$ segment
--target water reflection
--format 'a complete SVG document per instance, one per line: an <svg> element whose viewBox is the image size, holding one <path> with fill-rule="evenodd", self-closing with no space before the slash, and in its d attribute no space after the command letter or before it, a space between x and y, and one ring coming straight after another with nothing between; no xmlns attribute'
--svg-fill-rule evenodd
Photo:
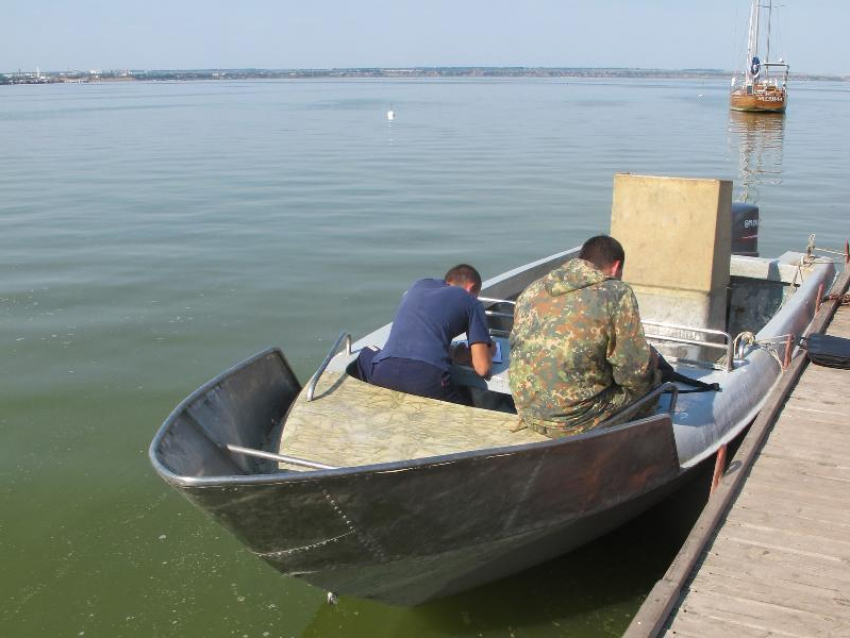
<svg viewBox="0 0 850 638"><path fill-rule="evenodd" d="M784 140L785 114L755 113L730 111L728 128L730 151L738 156L738 170L736 184L736 201L757 204L760 198L760 188L765 185L777 185L782 183L783 144Z"/></svg>

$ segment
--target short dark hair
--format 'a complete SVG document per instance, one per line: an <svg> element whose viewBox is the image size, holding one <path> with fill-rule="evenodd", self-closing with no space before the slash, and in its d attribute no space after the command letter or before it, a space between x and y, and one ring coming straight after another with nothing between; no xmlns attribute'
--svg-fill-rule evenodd
<svg viewBox="0 0 850 638"><path fill-rule="evenodd" d="M482 285L482 280L480 275L475 268L467 264L460 264L449 269L444 278L446 283L463 286L468 283L472 283L476 289L480 289Z"/></svg>
<svg viewBox="0 0 850 638"><path fill-rule="evenodd" d="M625 255L623 247L616 239L607 235L597 235L587 240L583 245L580 252L579 257L589 262L599 269L604 269L612 265L615 261L620 261L623 265L625 261Z"/></svg>

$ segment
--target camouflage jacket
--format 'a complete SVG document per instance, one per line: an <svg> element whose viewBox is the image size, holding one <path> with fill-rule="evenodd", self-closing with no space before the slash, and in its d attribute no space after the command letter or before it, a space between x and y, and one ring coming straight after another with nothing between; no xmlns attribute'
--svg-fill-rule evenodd
<svg viewBox="0 0 850 638"><path fill-rule="evenodd" d="M514 325L511 335L510 385L519 415L527 426L549 436L556 437L587 431L627 404L649 391L658 381L639 316L637 301L630 287L617 279L609 278L585 260L574 259L529 286L517 300Z"/></svg>

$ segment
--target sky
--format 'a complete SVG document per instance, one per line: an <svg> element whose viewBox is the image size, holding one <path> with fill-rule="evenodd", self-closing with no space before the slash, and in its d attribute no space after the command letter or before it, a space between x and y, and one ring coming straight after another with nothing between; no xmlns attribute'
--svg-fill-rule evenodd
<svg viewBox="0 0 850 638"><path fill-rule="evenodd" d="M665 69L701 68L736 70L744 63L749 0L604 0L525 0L242 0L225 3L207 0L1 0L0 73L39 68L44 71L107 69L305 68L467 66L614 67ZM778 49L794 72L850 75L849 1L845 0L776 0Z"/></svg>

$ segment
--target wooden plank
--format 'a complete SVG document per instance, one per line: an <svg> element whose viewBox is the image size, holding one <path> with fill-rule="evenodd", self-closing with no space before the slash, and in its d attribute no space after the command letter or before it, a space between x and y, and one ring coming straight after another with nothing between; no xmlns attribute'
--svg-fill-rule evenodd
<svg viewBox="0 0 850 638"><path fill-rule="evenodd" d="M709 551L700 565L706 564L711 568L716 566L737 569L740 579L750 578L763 579L768 575L778 583L789 580L820 587L827 581L838 592L850 592L850 574L845 565L828 559L813 558L805 561L799 561L797 554L780 551L768 551L749 545L729 542L716 550Z"/></svg>
<svg viewBox="0 0 850 638"><path fill-rule="evenodd" d="M742 600L736 596L730 596L712 592L702 591L696 596L687 596L678 613L700 614L713 622L720 621L727 623L731 628L727 636L744 635L743 631L762 630L762 635L817 637L833 637L846 634L846 623L827 615L751 600ZM675 621L672 626L675 632Z"/></svg>
<svg viewBox="0 0 850 638"><path fill-rule="evenodd" d="M829 334L832 334L836 336L846 336L850 335L850 313L842 313L830 326Z"/></svg>
<svg viewBox="0 0 850 638"><path fill-rule="evenodd" d="M850 426L844 424L843 419L833 413L824 413L820 411L807 409L805 404L796 404L790 405L786 404L770 438L772 439L776 436L788 432L799 432L807 437L817 437L832 434L845 438L850 431Z"/></svg>
<svg viewBox="0 0 850 638"><path fill-rule="evenodd" d="M832 480L844 482L850 481L850 467L843 467L832 464L825 464L818 461L797 460L762 452L758 458L758 465L759 471L769 471L784 475L787 480L808 479L817 479Z"/></svg>
<svg viewBox="0 0 850 638"><path fill-rule="evenodd" d="M835 325L831 325L828 334L835 336L841 337L845 338L850 337L850 314L848 317L837 322L835 322Z"/></svg>
<svg viewBox="0 0 850 638"><path fill-rule="evenodd" d="M838 480L832 477L813 474L802 474L791 476L791 482L787 473L771 468L758 471L758 475L752 475L747 481L752 483L752 487L748 485L747 493L741 493L736 501L736 506L750 506L757 493L770 499L767 503L767 507L774 507L779 499L775 496L777 491L781 492L783 497L802 499L809 502L808 494L820 495L825 494L822 500L812 499L811 503L836 508L835 501L841 503L842 509L847 503L847 494L850 489L850 479ZM750 489L756 490L751 497ZM848 513L842 514L847 519ZM836 499L835 494L839 495Z"/></svg>
<svg viewBox="0 0 850 638"><path fill-rule="evenodd" d="M817 364L813 364L810 373L803 381L803 388L813 383L810 379L815 379L822 378L833 379L837 381L841 381L849 375L850 373L847 369L830 367Z"/></svg>
<svg viewBox="0 0 850 638"><path fill-rule="evenodd" d="M799 512L783 511L775 512L757 508L740 507L736 505L725 521L724 525L733 525L743 527L752 527L795 534L809 535L812 529L817 529L817 542L827 544L833 542L840 542L850 536L850 527L848 523L828 518L829 514L826 509L821 510L827 515L813 514L809 511ZM786 506L789 510L794 510L794 505Z"/></svg>
<svg viewBox="0 0 850 638"><path fill-rule="evenodd" d="M844 305L838 309L829 327L828 333L837 336L850 336L850 305Z"/></svg>
<svg viewBox="0 0 850 638"><path fill-rule="evenodd" d="M765 462L764 470L760 467L752 471L750 478L753 483L753 489L759 489L764 485L771 489L797 494L811 493L817 498L819 492L827 498L832 498L830 494L835 494L846 503L850 477L850 467L816 461L789 460L786 453L780 449L780 454L768 453L762 454L758 459Z"/></svg>
<svg viewBox="0 0 850 638"><path fill-rule="evenodd" d="M843 432L839 429L823 423L809 424L792 425L773 432L769 443L765 447L764 451L770 454L781 454L787 450L793 448L815 451L823 449L831 449L844 452L846 455L850 450L850 432Z"/></svg>
<svg viewBox="0 0 850 638"><path fill-rule="evenodd" d="M816 407L822 403L822 409L826 410L837 405L846 405L849 398L836 391L850 382L850 370L838 370L827 368L821 368L822 372L818 372L810 377L805 385L798 386L791 403L803 402L810 403ZM811 364L810 368L815 368L815 364Z"/></svg>
<svg viewBox="0 0 850 638"><path fill-rule="evenodd" d="M818 504L805 504L797 502L783 502L778 499L772 499L767 502L760 502L753 498L749 504L736 504L734 511L729 513L725 524L746 525L798 533L809 533L817 529L816 537L834 538L838 542L850 537L850 523L843 512L837 512L835 506L826 506Z"/></svg>
<svg viewBox="0 0 850 638"><path fill-rule="evenodd" d="M821 454L824 462L840 465L850 454L850 433L846 434L830 430L816 436L799 428L793 428L771 432L769 444L765 446L765 451L770 454L780 455L795 452L803 452Z"/></svg>
<svg viewBox="0 0 850 638"><path fill-rule="evenodd" d="M812 383L800 386L795 391L794 395L789 398L789 403L811 403L814 408L822 405L821 409L828 410L830 406L846 404L848 399L835 390L850 382L850 372L844 370L838 371L831 369L823 369L830 371L826 373L819 373L814 377L810 377ZM840 375L835 373L840 371Z"/></svg>
<svg viewBox="0 0 850 638"><path fill-rule="evenodd" d="M837 424L814 420L810 422L802 422L794 423L787 421L780 427L774 429L764 449L781 449L788 446L801 447L816 450L820 448L838 448L844 450L850 450L850 429L842 427Z"/></svg>
<svg viewBox="0 0 850 638"><path fill-rule="evenodd" d="M714 564L701 566L699 579L688 587L690 592L705 592L738 598L742 602L763 603L828 617L837 621L842 621L850 627L850 601L845 593L832 588L780 579L782 575L781 570L763 574L762 578L740 578L740 566L721 566Z"/></svg>
<svg viewBox="0 0 850 638"><path fill-rule="evenodd" d="M762 483L748 486L746 494L742 494L735 505L739 507L769 511L797 512L799 516L810 516L815 519L832 521L838 524L850 525L850 514L847 509L847 485L833 485L833 490L826 492L818 492L796 489L775 484Z"/></svg>
<svg viewBox="0 0 850 638"><path fill-rule="evenodd" d="M782 426L775 433L781 435L784 431L800 432L810 437L816 437L833 433L847 436L848 428L835 420L834 416L799 410L786 408L778 424Z"/></svg>
<svg viewBox="0 0 850 638"><path fill-rule="evenodd" d="M784 418L780 422L781 426L774 430L771 436L771 440L766 447L777 445L781 447L783 441L799 441L798 445L817 445L821 442L826 442L831 444L848 446L850 437L850 427L846 427L842 424L810 416L806 418L792 419Z"/></svg>
<svg viewBox="0 0 850 638"><path fill-rule="evenodd" d="M821 464L827 466L844 469L850 469L850 459L837 455L833 458L824 458L816 451L812 451L801 448L796 448L789 447L782 449L772 449L765 453L776 457Z"/></svg>
<svg viewBox="0 0 850 638"><path fill-rule="evenodd" d="M847 369L825 366L813 363L810 372L801 382L802 387L808 387L816 383L811 379L830 379L839 382L843 382L850 373Z"/></svg>
<svg viewBox="0 0 850 638"><path fill-rule="evenodd" d="M835 317L832 324L830 326L830 334L833 334L833 326L835 326L837 331L843 330L850 334L850 311L847 310L850 306L845 305L840 308Z"/></svg>
<svg viewBox="0 0 850 638"><path fill-rule="evenodd" d="M837 562L850 563L850 542L824 538L824 537L814 533L807 534L748 524L740 524L728 521L718 532L717 540L722 541L726 539L742 544L749 545L767 550L779 550L805 557L816 557Z"/></svg>
<svg viewBox="0 0 850 638"><path fill-rule="evenodd" d="M840 388L845 387L850 383L850 374L847 379L840 382L836 381L823 381L819 384L817 390L808 390L798 387L795 392L788 400L787 407L794 408L807 412L820 413L835 418L837 423L844 423L842 411L850 404L850 400L840 395Z"/></svg>
<svg viewBox="0 0 850 638"><path fill-rule="evenodd" d="M737 622L731 622L724 619L702 614L695 609L688 609L679 613L677 607L676 614L675 631L665 634L677 638L764 638L768 635L773 636L782 636L792 638L797 638L800 634L774 632L770 634L766 634L763 628L745 626Z"/></svg>
<svg viewBox="0 0 850 638"><path fill-rule="evenodd" d="M790 438L796 434L800 436L802 441L806 441L823 437L835 436L838 440L846 438L850 434L850 430L835 422L818 417L806 416L799 412L793 415L786 412L778 424L780 427L771 433L771 439L783 437Z"/></svg>
<svg viewBox="0 0 850 638"><path fill-rule="evenodd" d="M804 377L805 383L800 384L795 392L795 400L801 399L805 400L814 399L821 400L827 403L846 404L849 398L836 390L850 382L850 370L820 367L810 362L809 369Z"/></svg>
<svg viewBox="0 0 850 638"><path fill-rule="evenodd" d="M843 379L834 379L834 375L822 375L823 377L815 388L800 388L788 400L789 406L800 406L808 410L825 412L829 413L838 406L845 405L849 402L835 390L850 382L850 374Z"/></svg>
<svg viewBox="0 0 850 638"><path fill-rule="evenodd" d="M791 428L811 422L815 428L821 425L828 425L843 431L847 430L842 413L846 411L849 406L830 406L826 408L818 403L795 400L787 404L779 423L787 423Z"/></svg>
<svg viewBox="0 0 850 638"><path fill-rule="evenodd" d="M837 512L834 507L820 505L782 502L778 500L767 502L760 502L753 500L751 505L736 504L733 512L728 515L725 524L746 525L798 533L811 534L813 530L817 530L816 537L841 541L850 537L850 523L843 512ZM846 502L842 505L846 507Z"/></svg>
<svg viewBox="0 0 850 638"><path fill-rule="evenodd" d="M838 383L846 383L845 379L850 373L850 371L845 368L834 368L814 363L813 362L811 375L805 381L806 386L814 382L808 379L831 379ZM842 338L846 339L849 337L844 337Z"/></svg>

